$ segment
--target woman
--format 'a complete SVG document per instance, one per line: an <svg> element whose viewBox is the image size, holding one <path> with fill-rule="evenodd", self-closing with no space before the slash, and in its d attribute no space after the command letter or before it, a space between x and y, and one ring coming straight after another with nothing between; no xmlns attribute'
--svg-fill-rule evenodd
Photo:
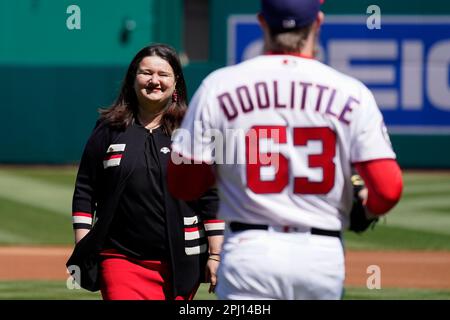
<svg viewBox="0 0 450 320"><path fill-rule="evenodd" d="M76 246L67 266L77 266L80 271L79 281L82 287L92 291L101 290L104 299L192 299L201 281L211 282L210 292L214 290L224 223L214 218L218 205L218 198L215 189L210 190L197 202L184 202L172 198L166 188L166 169L170 156L171 132L179 126L186 109L186 86L180 63L175 51L169 46L157 44L142 49L131 62L116 102L108 109L100 110L101 116L85 148L78 172L73 201L73 215ZM95 211L95 220L92 224Z"/></svg>

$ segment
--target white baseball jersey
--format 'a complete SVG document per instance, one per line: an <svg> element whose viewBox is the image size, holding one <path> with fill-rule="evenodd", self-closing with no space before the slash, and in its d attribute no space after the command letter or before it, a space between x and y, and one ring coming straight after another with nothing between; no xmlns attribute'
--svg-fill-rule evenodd
<svg viewBox="0 0 450 320"><path fill-rule="evenodd" d="M209 75L203 82L193 98L180 130L176 132L172 150L188 158L215 164L216 173L221 202L218 217L227 221L239 221L244 223L313 227L334 230L339 230L347 225L352 202L351 164L375 159L395 158L383 119L372 94L360 81L343 74L316 60L289 55L263 55L236 65L220 69Z"/></svg>

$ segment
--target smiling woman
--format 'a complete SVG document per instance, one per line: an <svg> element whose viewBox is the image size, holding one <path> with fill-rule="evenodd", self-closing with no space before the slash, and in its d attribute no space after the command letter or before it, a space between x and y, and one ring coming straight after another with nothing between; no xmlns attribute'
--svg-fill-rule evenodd
<svg viewBox="0 0 450 320"><path fill-rule="evenodd" d="M175 50L164 44L155 44L139 51L130 64L117 99L111 108L100 110L101 116L85 148L77 176L73 201L73 222L76 246L66 266L78 266L81 278L73 275L75 280L79 279L83 288L93 291L100 290L104 299L192 299L200 283L205 280L211 282L212 290L216 282L215 274L220 260L215 257L207 259L209 254L215 256L220 252L224 223L215 219L218 203L216 189L209 189L200 200L189 203L172 198L167 191L166 180L167 166L170 156L171 134L180 124L186 109L186 87L180 63Z"/></svg>
<svg viewBox="0 0 450 320"><path fill-rule="evenodd" d="M173 69L167 61L157 56L144 57L140 63L138 68L134 87L139 104L138 118L140 122L146 124L146 127L151 130L159 126L162 116L162 111L169 100L172 99L172 103L178 103L178 96L175 89L176 81ZM184 102L181 106L180 111L184 111L185 107Z"/></svg>
<svg viewBox="0 0 450 320"><path fill-rule="evenodd" d="M144 48L136 54L129 66L118 97L113 105L109 109L100 109L101 117L109 122L111 126L118 128L125 128L137 120L142 125L148 129L152 129L161 126L164 133L170 135L175 128L179 126L187 108L186 103L187 99L185 82L180 63L175 51L170 47L162 44L158 44Z"/></svg>
<svg viewBox="0 0 450 320"><path fill-rule="evenodd" d="M163 59L157 56L144 57L140 63L137 73L135 84L135 89L140 106L148 106L150 110L156 107L156 111L161 108L163 103L169 99L174 94L175 84L176 82L173 70L169 63Z"/></svg>

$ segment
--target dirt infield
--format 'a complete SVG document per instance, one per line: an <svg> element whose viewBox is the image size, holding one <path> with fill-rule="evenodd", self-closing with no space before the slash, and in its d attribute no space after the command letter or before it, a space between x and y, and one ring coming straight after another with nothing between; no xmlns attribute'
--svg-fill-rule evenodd
<svg viewBox="0 0 450 320"><path fill-rule="evenodd" d="M346 263L346 285L362 287L366 285L367 279L374 272L367 268L374 265L380 267L381 281L381 286L387 288L415 288L446 289L450 289L450 252L436 252L402 251L388 252L382 251L355 251L351 252L347 252Z"/></svg>
<svg viewBox="0 0 450 320"><path fill-rule="evenodd" d="M369 266L379 266L381 273L381 286L387 288L411 288L450 289L450 252L426 252L410 251L390 252L372 251L368 252L362 251L351 251L346 254L346 286L365 287L367 279L371 275ZM67 278L65 263L72 249L65 247L0 247L0 280L63 280Z"/></svg>

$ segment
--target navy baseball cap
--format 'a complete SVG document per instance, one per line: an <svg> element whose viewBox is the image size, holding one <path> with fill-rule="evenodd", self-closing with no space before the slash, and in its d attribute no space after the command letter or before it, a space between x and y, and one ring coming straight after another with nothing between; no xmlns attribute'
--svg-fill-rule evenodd
<svg viewBox="0 0 450 320"><path fill-rule="evenodd" d="M261 0L261 13L268 24L271 31L276 33L298 29L306 26L312 23L316 18L323 0Z"/></svg>

